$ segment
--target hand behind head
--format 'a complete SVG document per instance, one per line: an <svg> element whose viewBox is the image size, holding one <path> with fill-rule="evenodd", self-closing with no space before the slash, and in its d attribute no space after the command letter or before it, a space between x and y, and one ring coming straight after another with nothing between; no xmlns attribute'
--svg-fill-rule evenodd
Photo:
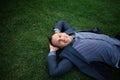
<svg viewBox="0 0 120 80"><path fill-rule="evenodd" d="M60 49L57 47L55 47L50 44L49 45L50 51L56 51Z"/></svg>

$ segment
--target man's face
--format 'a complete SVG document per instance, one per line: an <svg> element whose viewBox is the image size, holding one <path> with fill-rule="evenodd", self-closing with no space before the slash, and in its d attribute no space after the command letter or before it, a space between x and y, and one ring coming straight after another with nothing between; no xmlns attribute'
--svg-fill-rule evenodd
<svg viewBox="0 0 120 80"><path fill-rule="evenodd" d="M69 45L72 40L72 37L68 35L65 33L56 33L54 34L53 34L51 42L52 42L52 44L61 48L62 48L68 45L68 43Z"/></svg>

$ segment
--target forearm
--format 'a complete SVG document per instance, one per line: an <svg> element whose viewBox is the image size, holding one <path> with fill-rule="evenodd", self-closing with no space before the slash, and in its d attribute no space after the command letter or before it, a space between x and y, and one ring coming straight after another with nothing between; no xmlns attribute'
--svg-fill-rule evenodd
<svg viewBox="0 0 120 80"><path fill-rule="evenodd" d="M47 58L48 67L50 76L54 77L58 76L67 72L72 68L72 64L69 60L65 59L61 60L57 65L56 57L57 56L52 53L49 53L48 57Z"/></svg>
<svg viewBox="0 0 120 80"><path fill-rule="evenodd" d="M72 29L69 24L68 24L64 21L60 20L62 21L60 21L55 25L54 30L56 32L64 32L69 29Z"/></svg>

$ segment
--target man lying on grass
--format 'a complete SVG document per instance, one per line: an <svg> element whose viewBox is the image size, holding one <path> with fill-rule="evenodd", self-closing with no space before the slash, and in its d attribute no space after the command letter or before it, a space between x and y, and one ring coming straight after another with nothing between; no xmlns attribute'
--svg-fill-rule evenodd
<svg viewBox="0 0 120 80"><path fill-rule="evenodd" d="M82 31L77 31L72 29L67 23L63 21L59 21L56 25L54 29L55 33L49 38L50 44L50 51L47 58L48 66L49 70L49 74L53 77L59 76L69 71L74 66L75 66L82 72L96 80L111 80L109 69L110 65L112 67L119 68L120 66L120 41L116 39L103 34L101 34L99 33L99 29L90 30ZM57 64L56 57L56 53L59 51L57 50L61 50L61 52L59 55L60 60Z"/></svg>

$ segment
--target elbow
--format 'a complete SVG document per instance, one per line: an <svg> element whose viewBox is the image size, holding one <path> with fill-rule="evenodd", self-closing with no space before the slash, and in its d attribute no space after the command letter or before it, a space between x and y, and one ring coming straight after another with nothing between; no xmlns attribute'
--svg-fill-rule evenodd
<svg viewBox="0 0 120 80"><path fill-rule="evenodd" d="M52 77L57 77L55 73L50 73L48 74Z"/></svg>
<svg viewBox="0 0 120 80"><path fill-rule="evenodd" d="M55 72L51 72L48 74L52 77L56 77L60 75Z"/></svg>

